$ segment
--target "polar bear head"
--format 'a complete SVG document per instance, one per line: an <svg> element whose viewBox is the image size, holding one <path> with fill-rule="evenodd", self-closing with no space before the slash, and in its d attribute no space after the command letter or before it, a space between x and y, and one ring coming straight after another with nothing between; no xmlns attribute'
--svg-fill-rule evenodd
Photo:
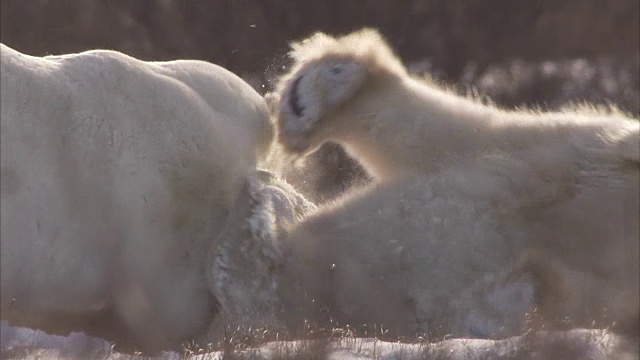
<svg viewBox="0 0 640 360"><path fill-rule="evenodd" d="M280 279L286 251L279 240L291 225L301 221L304 216L316 210L315 205L309 202L292 187L269 172L260 170L248 178L223 229L219 234L220 246L216 247L210 252L208 277L208 282L211 290L220 304L222 318L225 326L238 327L267 327L273 330L281 329L283 325L282 306L278 293L281 289Z"/></svg>
<svg viewBox="0 0 640 360"><path fill-rule="evenodd" d="M344 110L345 103L354 104L357 97L361 97L364 90L385 79L401 77L406 74L406 70L388 45L377 31L370 29L366 29L341 37L332 37L322 33L318 33L303 41L291 44L292 50L290 54L294 61L293 69L282 77L275 93L280 95L274 108L279 114L278 128L280 141L287 152L297 155L304 155L313 151L326 140L336 136L345 125L348 116L339 116L349 112Z"/></svg>

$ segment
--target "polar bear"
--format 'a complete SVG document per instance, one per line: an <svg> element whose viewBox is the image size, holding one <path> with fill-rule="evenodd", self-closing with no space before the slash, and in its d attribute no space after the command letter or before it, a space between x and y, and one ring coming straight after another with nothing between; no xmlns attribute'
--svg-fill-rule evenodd
<svg viewBox="0 0 640 360"><path fill-rule="evenodd" d="M60 56L32 57L1 45L1 59L1 309L1 319L36 327L61 326L71 319L92 319L94 314L109 310L126 325L134 342L148 349L173 346L201 332L211 319L217 304L204 277L206 254L217 247L216 236L224 224L247 176L251 176L269 151L274 131L264 99L239 77L218 66L200 61L144 62L114 51L99 50Z"/></svg>
<svg viewBox="0 0 640 360"><path fill-rule="evenodd" d="M287 231L275 242L287 256L277 265L279 280L265 284L285 304L305 304L288 308L286 317L295 322L307 318L353 324L377 323L406 332L432 331L436 327L466 336L492 336L505 324L470 310L474 296L463 296L454 302L459 293L484 291L481 279L508 270L523 253L537 254L558 269L555 279L567 279L558 291L546 291L543 285L550 276L526 275L530 285L514 287L524 300L535 294L531 304L540 305L548 319L570 317L578 324L631 314L638 305L639 188L639 121L615 111L579 110L545 113L524 110L508 111L455 95L423 81L409 77L403 66L376 32L367 30L339 38L318 34L293 46L294 65L268 100L278 122L278 139L285 150L297 157L307 154L328 139L343 144L379 181L313 213ZM526 308L525 300L511 307L516 310ZM453 300L452 310L442 305ZM508 319L512 311L496 318ZM513 330L523 323L516 321Z"/></svg>
<svg viewBox="0 0 640 360"><path fill-rule="evenodd" d="M273 207L259 196L252 201L243 201L246 227L234 226L236 234L225 237L224 245L210 271L223 280L212 282L221 285L216 296L225 306L230 326L263 327L292 330L301 328L306 323L325 327L376 325L389 331L388 336L413 336L424 333L434 336L497 338L521 334L528 329L527 314L535 309L549 328L568 317L574 326L607 326L610 322L637 317L639 275L637 269L640 255L638 213L640 206L637 177L628 177L620 184L606 188L586 187L573 197L564 195L573 184L550 183L548 192L538 192L547 182L546 175L532 170L526 162L491 155L426 176L417 174L375 183L328 205L306 211L299 221L288 221L285 227L271 225Z"/></svg>
<svg viewBox="0 0 640 360"><path fill-rule="evenodd" d="M528 110L503 110L489 103L459 96L429 81L412 77L377 31L365 29L339 38L318 33L303 41L292 44L293 67L280 80L271 98L279 120L278 125L279 139L285 150L294 155L303 155L313 151L327 139L339 142L377 178L388 178L416 171L429 173L479 155L498 150L513 153L525 153L531 149L547 148L559 162L553 167L574 166L597 166L601 161L608 165L640 161L640 122L616 110L600 110L586 105L558 112L544 112Z"/></svg>

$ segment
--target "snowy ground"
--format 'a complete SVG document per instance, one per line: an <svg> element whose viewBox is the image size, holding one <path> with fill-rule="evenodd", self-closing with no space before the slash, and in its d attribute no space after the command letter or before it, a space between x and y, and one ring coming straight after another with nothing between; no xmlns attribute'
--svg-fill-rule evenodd
<svg viewBox="0 0 640 360"><path fill-rule="evenodd" d="M268 342L256 348L235 351L231 354L220 351L196 354L188 353L165 352L151 359L164 359L171 360L186 359L199 360L232 359L236 360L247 359L281 360L290 359L339 359L354 360L377 359L395 360L442 359L460 360L485 359L638 359L637 344L626 340L622 337L603 330L576 329L563 332L538 332L502 340L453 339L431 344L408 344L385 342L369 338L345 338L328 342L320 340ZM50 335L41 331L11 326L3 321L0 328L0 358L5 359L147 359L147 357L119 353L112 351L112 344L104 340L88 336L83 333L72 333L68 336Z"/></svg>

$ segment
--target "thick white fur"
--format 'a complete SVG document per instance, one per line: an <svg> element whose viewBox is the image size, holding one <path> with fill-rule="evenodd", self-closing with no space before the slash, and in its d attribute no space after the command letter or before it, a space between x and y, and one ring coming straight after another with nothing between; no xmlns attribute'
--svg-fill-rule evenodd
<svg viewBox="0 0 640 360"><path fill-rule="evenodd" d="M208 250L217 246L216 238L247 175L252 173L271 144L273 131L265 102L248 84L222 67L199 61L143 62L114 51L92 51L76 54L40 58L28 56L2 45L1 50L1 290L2 318L32 325L45 325L49 318L64 319L67 314L75 317L110 308L130 327L134 341L150 346L169 346L200 332L212 317L214 305L203 271Z"/></svg>
<svg viewBox="0 0 640 360"><path fill-rule="evenodd" d="M273 332L285 327L282 314L288 312L290 307L285 307L276 295L276 291L280 286L280 271L285 260L285 248L279 243L290 227L299 222L307 215L316 210L315 206L300 195L289 185L280 181L268 172L260 172L257 177L250 179L237 198L232 214L219 236L220 244L219 250L210 254L216 254L207 273L211 276L210 284L214 284L214 293L220 304L221 321L215 324L207 335L209 339L220 338L223 325L235 329L239 326L248 328L267 327Z"/></svg>
<svg viewBox="0 0 640 360"><path fill-rule="evenodd" d="M310 313L335 315L344 323L383 323L406 331L418 319L415 330L432 331L435 326L464 335L495 334L504 322L489 320L492 309L479 316L471 302L478 297L464 296L449 309L441 307L464 289L482 287L483 274L501 273L523 254L533 252L557 269L555 295L548 295L534 275L526 275L530 283L515 288L524 293L532 286L537 289L536 298L548 318L568 316L583 325L608 316L637 316L638 288L640 122L623 114L586 107L557 112L509 111L453 94L423 80L412 78L376 31L366 30L338 38L317 34L293 46L294 65L271 97L278 121L278 139L286 150L296 155L308 154L328 139L340 142L381 182L330 207L324 208L291 230L282 246L292 253L283 269L283 303L293 303L291 296L310 300L297 319ZM508 319L514 312L506 309L498 318ZM525 299L512 307L521 309Z"/></svg>
<svg viewBox="0 0 640 360"><path fill-rule="evenodd" d="M376 184L307 216L300 222L287 227L275 226L272 221L252 222L263 230L231 237L242 250L228 246L224 261L218 261L212 271L235 281L215 281L225 285L217 296L229 304L236 304L231 325L301 327L305 319L324 326L378 324L396 334L411 336L417 333L492 338L521 334L529 326L524 315L535 307L545 320L554 321L568 316L577 326L590 326L593 319L600 325L637 315L639 273L638 177L628 177L625 182L608 188L586 187L574 196L562 196L570 186L549 184L548 192L539 192L548 179L521 162L489 156L430 176L414 175ZM253 209L244 212L268 219L273 212L263 198L254 202ZM260 294L249 298L248 293Z"/></svg>
<svg viewBox="0 0 640 360"><path fill-rule="evenodd" d="M279 128L279 140L290 153L301 155L313 151L326 140L338 141L365 166L371 174L379 178L396 177L408 172L431 172L489 152L497 151L524 153L538 147L552 149L559 166L598 166L602 162L610 166L629 161L638 163L640 159L640 122L614 110L600 110L586 106L558 112L542 112L527 110L508 111L473 99L459 96L427 81L410 76L384 40L375 30L367 29L337 38L320 33L292 46L293 68L281 80L277 89Z"/></svg>

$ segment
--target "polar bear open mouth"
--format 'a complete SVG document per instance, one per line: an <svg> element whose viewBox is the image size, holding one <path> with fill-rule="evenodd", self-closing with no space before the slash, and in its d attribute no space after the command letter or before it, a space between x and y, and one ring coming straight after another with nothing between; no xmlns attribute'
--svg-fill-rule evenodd
<svg viewBox="0 0 640 360"><path fill-rule="evenodd" d="M304 112L304 106L300 105L299 100L298 86L303 76L297 77L297 79L293 81L291 89L289 95L289 105L292 111L297 117L301 117Z"/></svg>

